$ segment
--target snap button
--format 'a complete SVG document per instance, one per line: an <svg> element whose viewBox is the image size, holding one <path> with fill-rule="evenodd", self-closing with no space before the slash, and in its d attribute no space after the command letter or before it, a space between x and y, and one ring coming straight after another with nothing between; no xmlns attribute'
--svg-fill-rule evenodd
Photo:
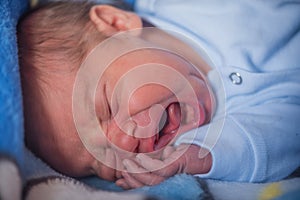
<svg viewBox="0 0 300 200"><path fill-rule="evenodd" d="M230 74L229 77L233 84L240 85L242 82L242 78L240 74L236 72L234 72Z"/></svg>

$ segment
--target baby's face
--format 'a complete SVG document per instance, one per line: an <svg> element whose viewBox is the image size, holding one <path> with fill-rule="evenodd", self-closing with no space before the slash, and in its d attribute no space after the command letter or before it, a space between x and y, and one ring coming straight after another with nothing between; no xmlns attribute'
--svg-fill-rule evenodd
<svg viewBox="0 0 300 200"><path fill-rule="evenodd" d="M209 88L204 79L203 75L188 62L178 55L163 50L148 49L131 52L119 57L109 65L98 84L96 92L95 99L86 95L86 102L95 102L95 108L97 119L105 137L96 142L100 145L104 145L130 152L152 152L172 143L174 138L182 133L207 123L210 119L212 112L212 99ZM45 148L42 153L55 168L67 174L78 176L89 175L97 170L97 161L84 146L80 139L74 122L72 106L73 89L76 77L76 72L70 74L59 75L51 80L55 86L47 88L47 99L43 101L47 115L41 119L37 119L45 134L50 134L53 139L52 141L40 141L51 148ZM148 80L142 84L139 80Z"/></svg>

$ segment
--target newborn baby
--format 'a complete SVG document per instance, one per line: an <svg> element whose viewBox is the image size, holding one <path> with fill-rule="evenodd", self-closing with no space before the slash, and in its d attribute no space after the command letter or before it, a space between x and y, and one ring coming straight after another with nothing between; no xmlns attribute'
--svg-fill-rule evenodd
<svg viewBox="0 0 300 200"><path fill-rule="evenodd" d="M156 184L177 173L187 173L194 174L207 173L212 166L211 155L207 152L205 157L199 158L199 146L182 144L177 147L170 146L179 134L208 123L213 112L214 100L205 76L211 68L185 44L163 32L158 37L138 31L126 39L122 40L107 40L120 32L142 28L142 21L136 14L106 5L94 5L90 3L68 2L56 2L41 7L31 12L20 21L18 28L18 35L20 63L24 101L26 144L34 153L55 169L70 176L81 177L95 174L102 178L109 180L117 180L117 184L125 188L139 187L145 184ZM96 140L89 138L96 144L103 147L100 160L85 146L74 120L72 101L75 101L73 91L77 76L84 62L102 41L107 41L104 46L103 55L97 54L103 60L112 53L125 46L133 44L153 46L153 48L147 48L131 51L114 59L103 72L96 88L95 96L83 96L88 107L92 101L95 110L95 115L105 137ZM166 167L162 166L165 176L155 177L146 174L144 183L135 181L132 175L124 170L133 163L128 161L129 156L124 156L124 152L137 153L149 153L162 159L174 158ZM147 69L156 69L147 73L135 74L128 79L123 78L138 66L143 66ZM167 86L150 82L143 85L128 86L150 77L162 82L168 82ZM180 81L179 77L185 79L185 83ZM174 71L173 75L167 71Z"/></svg>

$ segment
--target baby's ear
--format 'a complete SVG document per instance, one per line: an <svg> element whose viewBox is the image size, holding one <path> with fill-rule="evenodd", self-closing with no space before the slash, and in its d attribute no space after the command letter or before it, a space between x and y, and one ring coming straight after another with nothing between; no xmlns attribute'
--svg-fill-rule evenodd
<svg viewBox="0 0 300 200"><path fill-rule="evenodd" d="M142 28L142 24L141 20L139 16L131 12L124 11L114 7L106 5L97 5L92 7L89 14L91 20L94 24L99 32L100 32L106 36L110 36L120 31L126 31L131 29Z"/></svg>

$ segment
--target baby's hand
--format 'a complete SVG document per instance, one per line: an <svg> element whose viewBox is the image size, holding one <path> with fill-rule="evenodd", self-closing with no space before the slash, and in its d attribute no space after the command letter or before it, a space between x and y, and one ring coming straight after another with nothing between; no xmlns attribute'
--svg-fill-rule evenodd
<svg viewBox="0 0 300 200"><path fill-rule="evenodd" d="M176 174L182 173L195 174L200 174L207 173L210 169L212 164L212 160L211 155L207 150L195 145L181 145L176 148L170 146L166 147L161 156L161 159L152 158L144 154L138 154L135 159L125 159L123 163L127 171L122 173L123 178L116 181L117 185L125 189L136 188L141 187L147 185L151 186L152 185L158 184L168 178ZM199 153L201 149L201 154ZM206 155L201 157L201 155Z"/></svg>
<svg viewBox="0 0 300 200"><path fill-rule="evenodd" d="M122 177L122 173L121 172L125 170L125 168L122 162L124 160L130 159L134 159L134 158L136 154L128 152L118 150L118 149L110 147L102 147L97 150L97 156L95 161L93 164L92 168L94 172L94 174L106 180L113 181L114 181L121 178Z"/></svg>

